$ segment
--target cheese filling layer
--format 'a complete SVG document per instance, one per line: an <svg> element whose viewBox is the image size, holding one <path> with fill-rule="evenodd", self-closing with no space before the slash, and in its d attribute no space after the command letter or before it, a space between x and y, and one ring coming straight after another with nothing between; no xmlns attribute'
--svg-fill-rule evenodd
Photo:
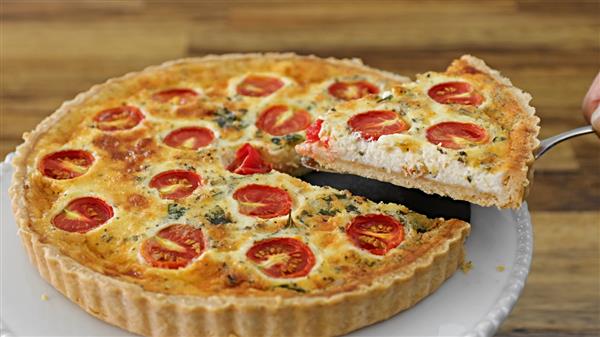
<svg viewBox="0 0 600 337"><path fill-rule="evenodd" d="M362 164L373 167L381 168L391 173L400 173L408 176L424 178L445 184L470 188L474 188L482 192L497 195L502 195L504 172L486 172L466 165L458 161L450 155L441 153L439 147L423 141L419 141L419 150L405 151L397 144L403 144L405 140L410 142L415 140L412 136L398 134L381 136L377 142L363 140L358 133L353 133L348 137L335 137L335 133L329 137L329 152L340 160Z"/></svg>

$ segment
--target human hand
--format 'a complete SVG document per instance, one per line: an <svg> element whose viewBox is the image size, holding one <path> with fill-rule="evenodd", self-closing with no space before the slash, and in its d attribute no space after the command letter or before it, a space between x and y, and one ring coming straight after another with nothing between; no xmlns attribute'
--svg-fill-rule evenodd
<svg viewBox="0 0 600 337"><path fill-rule="evenodd" d="M590 123L598 136L600 136L600 71L596 76L583 100L582 107L584 117L588 123Z"/></svg>

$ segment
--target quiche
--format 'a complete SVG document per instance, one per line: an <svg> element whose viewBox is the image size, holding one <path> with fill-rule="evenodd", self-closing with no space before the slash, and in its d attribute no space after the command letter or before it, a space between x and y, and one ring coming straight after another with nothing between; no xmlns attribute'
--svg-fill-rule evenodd
<svg viewBox="0 0 600 337"><path fill-rule="evenodd" d="M313 186L293 176L305 172L293 147L305 138L305 130L327 106L387 90L406 81L403 77L369 68L354 60L337 60L289 54L250 54L215 56L179 60L123 76L93 88L66 103L25 137L25 141L17 150L11 196L20 236L34 265L49 283L92 315L129 331L148 336L325 336L342 334L387 318L411 306L438 288L462 262L469 224L460 220L430 219L396 204L376 203L333 188Z"/></svg>
<svg viewBox="0 0 600 337"><path fill-rule="evenodd" d="M538 145L539 119L530 105L530 95L513 86L509 80L473 56L465 55L451 64L444 73L428 72L417 76L416 81L402 84L385 93L338 104L314 122L307 132L307 140L296 147L298 153L306 157L307 163L324 169L355 174L388 182L486 206L519 208L531 183L533 151Z"/></svg>

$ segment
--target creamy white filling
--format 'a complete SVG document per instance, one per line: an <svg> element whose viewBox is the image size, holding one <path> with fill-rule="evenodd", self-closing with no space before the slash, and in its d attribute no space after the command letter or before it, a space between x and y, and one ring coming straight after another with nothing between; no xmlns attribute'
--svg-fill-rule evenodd
<svg viewBox="0 0 600 337"><path fill-rule="evenodd" d="M329 151L342 160L364 164L372 167L381 168L391 173L401 173L406 175L425 178L446 184L474 188L482 192L501 195L503 190L503 172L490 173L465 165L449 154L453 150L443 149L446 153L440 153L437 146L424 142L420 142L418 151L404 152L398 144L404 139L410 139L414 142L415 138L408 135L389 135L380 137L378 141L364 141L357 132L347 137L342 137L335 139L330 139L330 147Z"/></svg>

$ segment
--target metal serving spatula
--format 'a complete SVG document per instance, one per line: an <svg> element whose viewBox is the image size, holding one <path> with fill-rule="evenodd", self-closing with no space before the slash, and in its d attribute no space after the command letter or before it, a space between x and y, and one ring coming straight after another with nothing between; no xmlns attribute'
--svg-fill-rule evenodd
<svg viewBox="0 0 600 337"><path fill-rule="evenodd" d="M349 174L341 174L323 170L316 162L309 158L303 156L301 164L316 171L305 175L300 178L312 184L320 186L329 186L340 189L347 189L356 195L363 196L376 202L389 202L402 204L410 209L431 217L457 218L466 221L470 221L470 203L436 195L430 195L415 189L410 189L379 181ZM533 154L536 160L552 147L561 142L574 137L594 132L591 126L583 126L548 138L541 141L539 146Z"/></svg>

